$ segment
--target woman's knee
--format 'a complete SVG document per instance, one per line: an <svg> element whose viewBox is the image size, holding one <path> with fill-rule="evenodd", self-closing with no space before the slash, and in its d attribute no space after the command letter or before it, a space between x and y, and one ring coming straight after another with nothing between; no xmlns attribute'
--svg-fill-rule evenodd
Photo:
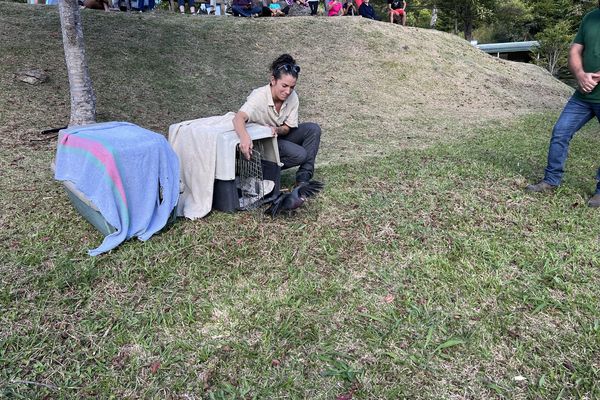
<svg viewBox="0 0 600 400"><path fill-rule="evenodd" d="M293 167L301 164L305 161L308 156L307 150L303 147L287 140L283 139L278 141L279 153L281 162L284 164L284 169Z"/></svg>
<svg viewBox="0 0 600 400"><path fill-rule="evenodd" d="M302 164L306 161L307 157L307 152L304 148L300 147L299 147L291 154L288 155L288 158L286 164L290 164L290 167L297 166Z"/></svg>
<svg viewBox="0 0 600 400"><path fill-rule="evenodd" d="M307 127L305 128L311 132L315 132L315 134L319 135L321 134L321 130L320 126L316 123L312 122L308 122L300 124L305 126Z"/></svg>
<svg viewBox="0 0 600 400"><path fill-rule="evenodd" d="M311 137L315 139L320 140L321 134L321 130L320 126L316 123L310 122L306 122L299 125L305 130L305 137Z"/></svg>

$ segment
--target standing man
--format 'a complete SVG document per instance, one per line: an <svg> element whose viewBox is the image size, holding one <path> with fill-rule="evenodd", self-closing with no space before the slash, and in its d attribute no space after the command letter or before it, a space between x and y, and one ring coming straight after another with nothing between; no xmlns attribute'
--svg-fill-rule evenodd
<svg viewBox="0 0 600 400"><path fill-rule="evenodd" d="M393 23L396 16L400 17L401 23L404 26L406 26L406 1L402 0L387 0L390 18L390 22Z"/></svg>
<svg viewBox="0 0 600 400"><path fill-rule="evenodd" d="M571 71L577 80L578 87L573 96L569 99L553 129L544 177L540 182L526 186L526 192L549 192L555 189L561 182L568 153L569 143L576 132L595 116L600 122L600 89L597 85L600 80L600 8L597 8L584 16L575 39L570 48L568 64ZM600 168L596 178L599 182L596 187L595 193L588 202L589 207L600 207Z"/></svg>

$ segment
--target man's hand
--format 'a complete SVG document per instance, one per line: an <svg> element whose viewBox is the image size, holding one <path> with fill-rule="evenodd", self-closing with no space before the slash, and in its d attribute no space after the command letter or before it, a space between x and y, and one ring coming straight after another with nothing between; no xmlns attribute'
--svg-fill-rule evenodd
<svg viewBox="0 0 600 400"><path fill-rule="evenodd" d="M580 89L583 93L590 93L595 88L598 83L600 79L600 74L596 73L582 73L576 76L578 85Z"/></svg>
<svg viewBox="0 0 600 400"><path fill-rule="evenodd" d="M577 80L579 88L582 93L588 93L592 92L600 80L600 71L598 71L593 73L585 72L583 68L583 60L584 44L573 43L569 50L569 57L568 62L569 68Z"/></svg>

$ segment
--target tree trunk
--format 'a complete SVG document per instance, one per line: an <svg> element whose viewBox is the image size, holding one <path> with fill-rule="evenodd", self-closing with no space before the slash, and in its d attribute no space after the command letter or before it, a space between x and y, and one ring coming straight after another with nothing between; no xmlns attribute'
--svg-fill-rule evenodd
<svg viewBox="0 0 600 400"><path fill-rule="evenodd" d="M467 41L471 41L473 37L472 35L473 31L473 19L469 17L467 17L464 22L464 36Z"/></svg>
<svg viewBox="0 0 600 400"><path fill-rule="evenodd" d="M467 41L471 41L472 39L473 25L475 13L473 8L474 6L468 1L464 6L462 15L463 29L464 37Z"/></svg>
<svg viewBox="0 0 600 400"><path fill-rule="evenodd" d="M430 28L433 29L435 28L437 20L437 14L438 10L436 6L434 4L432 11L430 22Z"/></svg>
<svg viewBox="0 0 600 400"><path fill-rule="evenodd" d="M71 106L71 113L69 126L90 124L96 122L96 98L94 93L85 55L81 17L79 7L77 0L59 0L59 11L62 31L65 59L67 69L70 88Z"/></svg>

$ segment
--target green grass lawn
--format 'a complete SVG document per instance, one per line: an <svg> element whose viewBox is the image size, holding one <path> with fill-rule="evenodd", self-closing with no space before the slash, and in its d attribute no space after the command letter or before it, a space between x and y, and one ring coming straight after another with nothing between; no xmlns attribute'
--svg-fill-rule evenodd
<svg viewBox="0 0 600 400"><path fill-rule="evenodd" d="M182 220L147 242L128 241L110 253L91 259L85 251L100 244L102 237L76 213L48 168L56 145L38 131L67 123L69 98L56 8L0 2L0 338L0 398L32 399L129 398L178 399L515 399L600 398L599 224L600 212L586 207L597 169L598 128L594 122L573 141L565 182L554 195L527 195L522 188L541 177L551 127L570 90L534 66L512 63L488 57L459 38L436 31L400 27L359 19L295 18L283 19L195 18L163 13L83 13L86 50L98 99L98 121L126 120L163 133L171 123L238 109L251 89L265 83L267 62L285 51L297 55L303 72L297 89L303 100L300 118L321 123L324 133L316 177L327 183L326 190L294 216L270 219L259 213L214 214L197 221ZM51 77L45 85L29 86L13 79L16 70L43 67ZM315 44L314 37L352 38L352 47L344 41ZM266 35L294 37L293 41L262 42ZM286 173L283 183L290 184L294 177Z"/></svg>
<svg viewBox="0 0 600 400"><path fill-rule="evenodd" d="M213 214L199 221L180 220L169 230L146 242L128 241L111 253L91 259L84 253L103 239L70 206L62 189L40 165L50 162L51 152L35 147L1 151L0 199L3 204L0 279L0 397L9 398L303 399L396 399L400 398L513 399L600 398L600 306L597 292L600 282L599 212L584 205L593 188L599 140L595 123L574 139L565 182L555 195L529 195L521 188L542 175L550 130L556 114L523 117L512 124L490 124L464 140L420 149L399 150L353 164L320 166L316 175L328 184L325 191L294 216L271 220L259 213Z"/></svg>

